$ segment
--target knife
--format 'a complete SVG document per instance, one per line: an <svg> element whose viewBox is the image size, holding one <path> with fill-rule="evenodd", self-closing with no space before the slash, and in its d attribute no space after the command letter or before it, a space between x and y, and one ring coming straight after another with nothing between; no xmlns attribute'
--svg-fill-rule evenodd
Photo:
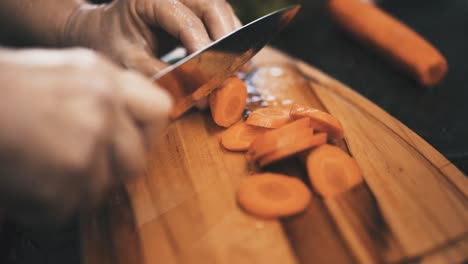
<svg viewBox="0 0 468 264"><path fill-rule="evenodd" d="M301 5L293 5L271 13L252 22L216 41L199 51L192 54L173 65L163 70L152 77L152 80L169 91L174 101L174 107L170 116L175 119L179 117L189 109L199 100L205 97L239 69L264 47L273 37L288 25L300 9Z"/></svg>
<svg viewBox="0 0 468 264"><path fill-rule="evenodd" d="M299 4L279 10L254 21L248 24L197 52L192 54L153 76L154 81L169 90L175 102L174 112L170 115L176 119L191 107L194 103L208 94L247 62L260 50L279 32L289 24L300 8ZM113 199L109 200L96 215L83 215L81 219L82 236L82 257L83 263L90 264L142 264L142 247L135 221L131 203L123 183L114 190Z"/></svg>

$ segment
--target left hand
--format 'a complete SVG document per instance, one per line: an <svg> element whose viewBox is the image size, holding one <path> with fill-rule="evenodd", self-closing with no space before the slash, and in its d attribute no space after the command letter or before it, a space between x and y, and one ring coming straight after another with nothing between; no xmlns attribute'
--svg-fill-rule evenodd
<svg viewBox="0 0 468 264"><path fill-rule="evenodd" d="M240 27L240 22L229 3L224 0L114 0L111 4L97 5L84 4L70 16L61 38L62 46L83 46L102 52L111 59L127 68L134 69L150 77L167 66L155 57L158 49L158 42L157 29L163 29L180 41L190 53L194 52Z"/></svg>

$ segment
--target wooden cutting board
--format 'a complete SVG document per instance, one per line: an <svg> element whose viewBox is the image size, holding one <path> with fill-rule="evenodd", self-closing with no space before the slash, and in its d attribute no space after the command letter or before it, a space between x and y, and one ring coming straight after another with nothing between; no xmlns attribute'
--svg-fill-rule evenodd
<svg viewBox="0 0 468 264"><path fill-rule="evenodd" d="M254 60L255 70L249 79L267 101L295 102L326 110L341 121L345 130L345 141L337 143L357 160L364 173L365 183L334 199L324 200L315 195L306 212L300 215L280 220L265 220L247 215L236 205L235 194L239 181L257 170L247 164L244 154L228 152L219 146L219 136L224 130L214 124L209 113L193 111L169 125L162 142L149 157L149 168L144 176L127 184L128 200L125 192L97 214L87 219L83 231L83 258L85 263L192 263L267 263L271 264L306 263L393 263L397 262L456 263L468 259L468 181L464 174L421 138L381 109L338 81L315 68L285 55L274 49L266 48ZM268 169L306 179L306 174L299 162L292 158ZM129 210L130 200L134 211L134 219ZM138 231L136 236L132 227Z"/></svg>

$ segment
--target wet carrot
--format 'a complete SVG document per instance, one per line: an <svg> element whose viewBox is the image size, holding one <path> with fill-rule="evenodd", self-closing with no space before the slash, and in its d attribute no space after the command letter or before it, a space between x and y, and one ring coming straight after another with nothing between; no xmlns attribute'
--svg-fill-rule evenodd
<svg viewBox="0 0 468 264"><path fill-rule="evenodd" d="M325 144L315 149L307 156L306 163L308 173L311 184L314 190L319 194L325 198L333 198L359 184L363 181L362 173L356 161L345 152L338 147Z"/></svg>
<svg viewBox="0 0 468 264"><path fill-rule="evenodd" d="M286 124L290 121L290 117L289 113L290 109L285 107L267 107L263 108L259 108L253 111L247 119L246 122L251 125L262 127L271 128L277 128L282 126Z"/></svg>
<svg viewBox="0 0 468 264"><path fill-rule="evenodd" d="M422 84L426 86L433 86L440 82L445 76L448 70L447 61L439 51L420 35L407 26L374 5L360 0L328 0L328 8L331 15L338 24L360 41L379 50L385 55L394 61L404 69L411 74Z"/></svg>
<svg viewBox="0 0 468 264"><path fill-rule="evenodd" d="M211 112L213 119L218 126L228 127L237 122L241 117L244 109L246 105L247 94L247 90L246 86L240 78L236 77L232 77L227 79L221 87L213 92L209 97L209 101Z"/></svg>
<svg viewBox="0 0 468 264"><path fill-rule="evenodd" d="M325 144L327 141L327 133L318 133L307 137L302 137L297 140L288 142L289 143L260 158L258 161L259 166L262 167L266 166L275 162L292 156L299 153L318 146Z"/></svg>
<svg viewBox="0 0 468 264"><path fill-rule="evenodd" d="M251 157L256 159L260 156L262 156L278 148L277 144L283 138L290 139L292 134L296 134L300 131L306 131L309 136L313 134L313 130L310 125L310 121L309 118L303 118L292 122L279 128L270 130L266 132L260 137L255 138L251 145L250 145L248 153Z"/></svg>
<svg viewBox="0 0 468 264"><path fill-rule="evenodd" d="M302 212L307 206L311 199L311 194L305 185L299 179L280 174L268 173L263 173L250 176L244 179L240 184L237 194L237 200L241 207L249 213L264 218L274 218L293 215Z"/></svg>
<svg viewBox="0 0 468 264"><path fill-rule="evenodd" d="M264 133L270 129L265 128L252 126L247 124L241 120L226 130L223 134L221 138L221 145L227 149L233 151L244 151L248 149L251 144L254 140L256 138Z"/></svg>
<svg viewBox="0 0 468 264"><path fill-rule="evenodd" d="M327 113L314 108L312 108L296 104L294 104L291 108L290 114L293 119L297 119L306 117L310 118L311 125L315 130L327 133L329 138L334 140L335 139L342 139L344 136L344 134L342 126L338 119Z"/></svg>

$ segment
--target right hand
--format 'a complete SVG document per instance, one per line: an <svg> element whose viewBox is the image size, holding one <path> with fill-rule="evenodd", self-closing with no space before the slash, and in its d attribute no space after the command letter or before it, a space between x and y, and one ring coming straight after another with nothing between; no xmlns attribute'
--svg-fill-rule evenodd
<svg viewBox="0 0 468 264"><path fill-rule="evenodd" d="M80 209L89 209L101 201L113 183L117 181L115 177L125 177L139 174L145 165L145 155L155 138L166 124L171 105L171 100L167 93L138 74L122 70L91 51L75 49L66 51L47 51L39 50L17 51L0 51L0 207L6 209L7 213L23 222L36 223L64 220Z"/></svg>
<svg viewBox="0 0 468 264"><path fill-rule="evenodd" d="M80 46L87 47L100 52L115 62L119 63L127 68L136 70L148 76L152 76L167 66L155 57L161 44L161 29L165 31L180 41L189 53L193 53L236 29L241 27L241 23L235 14L230 4L225 0L115 0L109 3L100 5L83 4L72 13L63 27L62 36L59 38L62 46Z"/></svg>

